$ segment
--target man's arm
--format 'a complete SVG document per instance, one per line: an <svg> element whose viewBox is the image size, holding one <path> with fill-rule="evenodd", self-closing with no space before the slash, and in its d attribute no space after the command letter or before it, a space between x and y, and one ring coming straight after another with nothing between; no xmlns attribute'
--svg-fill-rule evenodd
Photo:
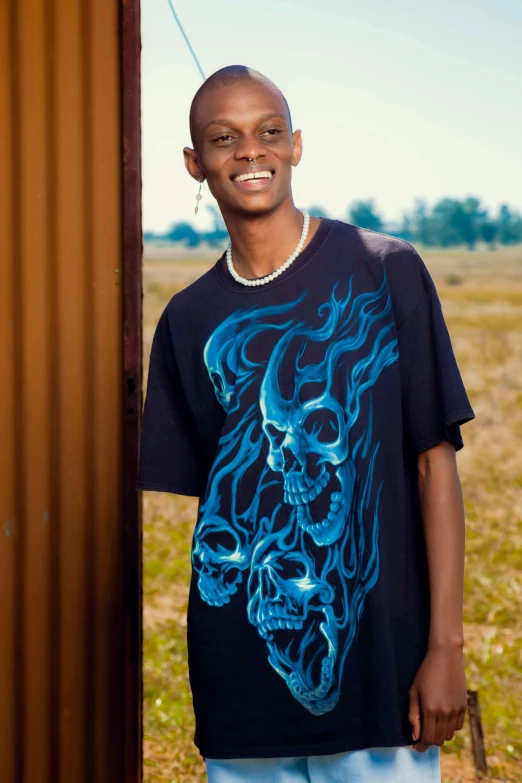
<svg viewBox="0 0 522 783"><path fill-rule="evenodd" d="M418 484L428 558L430 593L430 628L427 654L410 688L410 708L409 713L415 750L424 751L431 745L441 745L463 727L467 700L466 683L463 658L463 588L464 566L464 510L461 486L456 463L455 446L447 440L418 455Z"/></svg>

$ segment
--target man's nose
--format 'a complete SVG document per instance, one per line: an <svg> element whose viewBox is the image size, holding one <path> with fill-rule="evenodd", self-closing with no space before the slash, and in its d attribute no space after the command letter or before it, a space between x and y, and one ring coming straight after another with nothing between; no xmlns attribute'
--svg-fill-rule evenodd
<svg viewBox="0 0 522 783"><path fill-rule="evenodd" d="M255 137L249 137L241 140L241 142L237 145L235 153L236 159L240 159L255 160L265 155L264 149L260 141Z"/></svg>

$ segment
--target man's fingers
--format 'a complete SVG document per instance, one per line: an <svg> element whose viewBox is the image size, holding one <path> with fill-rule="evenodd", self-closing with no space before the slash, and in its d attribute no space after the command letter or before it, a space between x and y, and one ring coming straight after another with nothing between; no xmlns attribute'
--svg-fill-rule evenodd
<svg viewBox="0 0 522 783"><path fill-rule="evenodd" d="M412 746L413 750L420 753L424 753L431 746L426 744L421 741L419 741Z"/></svg>
<svg viewBox="0 0 522 783"><path fill-rule="evenodd" d="M442 746L445 741L448 728L448 716L444 714L438 714L437 719L435 730L435 735L434 744L438 746Z"/></svg>
<svg viewBox="0 0 522 783"><path fill-rule="evenodd" d="M409 692L409 709L408 716L412 729L412 738L414 743L420 739L421 729L420 707L419 700L419 695L417 690L413 685Z"/></svg>
<svg viewBox="0 0 522 783"><path fill-rule="evenodd" d="M435 740L437 719L436 712L428 708L422 708L422 730L420 740L420 744L426 748L436 743Z"/></svg>
<svg viewBox="0 0 522 783"><path fill-rule="evenodd" d="M459 731L463 728L465 719L466 712L466 708L463 708L459 713L456 724L456 730Z"/></svg>
<svg viewBox="0 0 522 783"><path fill-rule="evenodd" d="M448 720L446 733L445 740L449 741L453 738L454 734L457 729L458 714L457 713Z"/></svg>

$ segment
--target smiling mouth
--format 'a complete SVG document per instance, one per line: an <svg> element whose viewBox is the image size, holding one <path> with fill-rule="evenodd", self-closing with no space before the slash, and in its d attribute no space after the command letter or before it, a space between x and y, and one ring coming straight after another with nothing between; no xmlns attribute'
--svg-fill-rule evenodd
<svg viewBox="0 0 522 783"><path fill-rule="evenodd" d="M249 172L232 177L232 181L240 183L240 182L268 180L272 178L275 174L275 171L269 170L259 171Z"/></svg>

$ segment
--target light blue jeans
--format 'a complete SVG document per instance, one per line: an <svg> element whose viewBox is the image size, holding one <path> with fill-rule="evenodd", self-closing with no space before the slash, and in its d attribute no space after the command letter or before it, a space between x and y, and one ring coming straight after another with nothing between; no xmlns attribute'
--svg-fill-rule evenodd
<svg viewBox="0 0 522 783"><path fill-rule="evenodd" d="M409 747L382 748L352 751L333 755L287 758L275 758L220 760L205 759L207 767L208 783L440 783L440 756L438 746L432 746L426 751L420 754Z"/></svg>

